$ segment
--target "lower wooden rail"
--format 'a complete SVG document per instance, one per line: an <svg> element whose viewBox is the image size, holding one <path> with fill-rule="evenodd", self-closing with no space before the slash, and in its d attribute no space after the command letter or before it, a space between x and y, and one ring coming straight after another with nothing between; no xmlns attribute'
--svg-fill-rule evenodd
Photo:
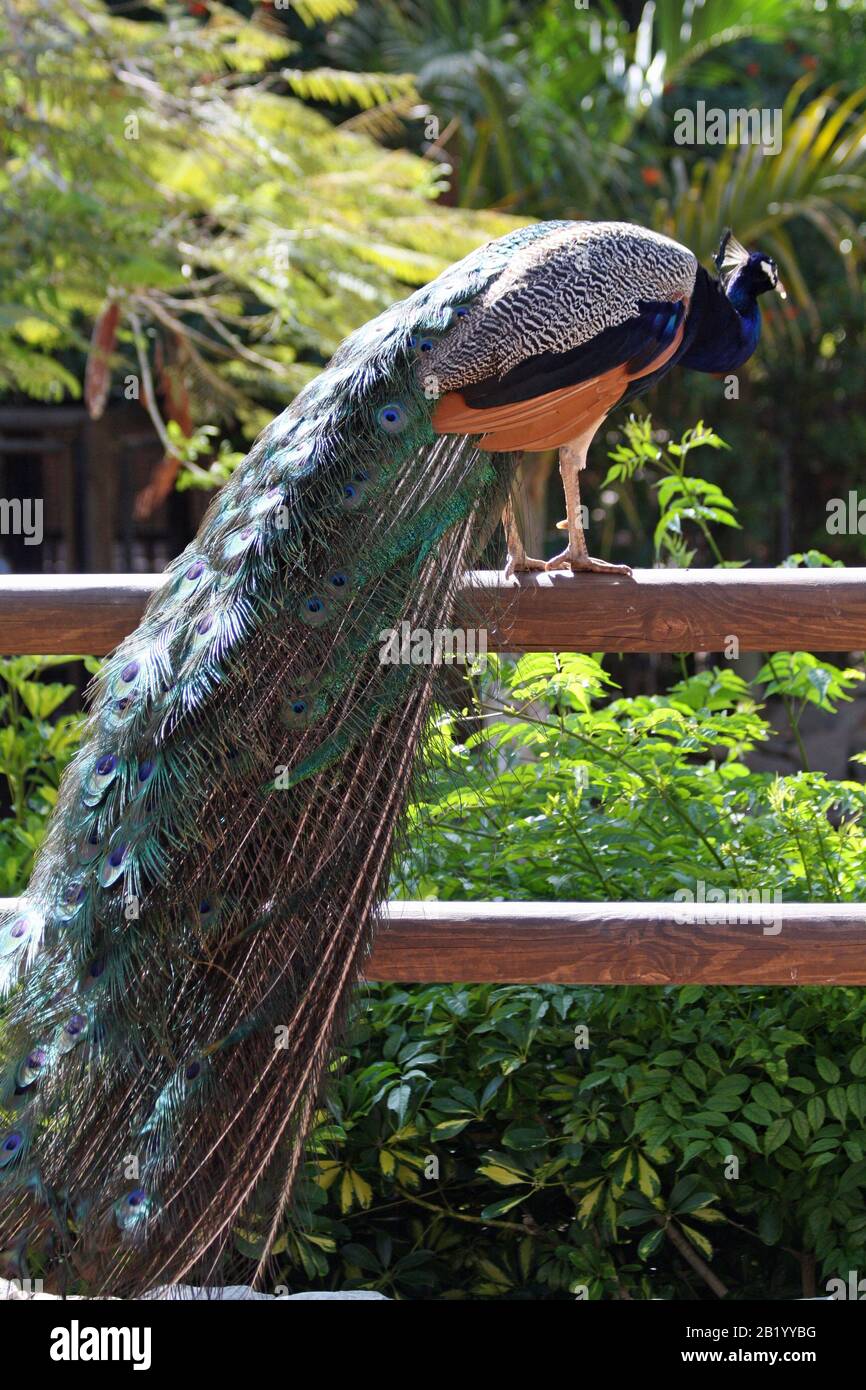
<svg viewBox="0 0 866 1390"><path fill-rule="evenodd" d="M364 975L371 981L422 982L466 981L511 984L694 984L769 985L866 984L866 904L767 904L709 905L667 902L565 903L416 902L390 902ZM16 899L0 900L0 910L15 910Z"/></svg>
<svg viewBox="0 0 866 1390"><path fill-rule="evenodd" d="M388 911L389 923L378 934L366 974L372 980L426 982L459 980L504 983L621 984L722 984L745 985L866 984L866 904L768 904L708 905L672 902L599 903L391 902Z"/></svg>

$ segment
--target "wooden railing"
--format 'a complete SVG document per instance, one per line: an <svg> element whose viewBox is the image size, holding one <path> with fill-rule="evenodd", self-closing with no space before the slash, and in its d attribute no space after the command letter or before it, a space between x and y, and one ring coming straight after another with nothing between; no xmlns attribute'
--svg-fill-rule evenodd
<svg viewBox="0 0 866 1390"><path fill-rule="evenodd" d="M538 983L866 984L866 906L859 904L703 905L683 903L494 903L391 903L366 973L372 980ZM474 573L466 583L466 620L488 628L490 650L525 651L691 652L736 651L846 651L866 649L866 570L638 571L633 579L561 575L523 577L506 585L496 573ZM148 575L9 576L0 579L0 653L107 653L134 627L159 577Z"/></svg>
<svg viewBox="0 0 866 1390"><path fill-rule="evenodd" d="M466 581L466 620L488 628L490 649L512 651L723 652L735 636L741 651L848 651L866 648L866 570L773 570L637 571L633 579L592 575L576 578L562 573L522 577L504 585L498 572L476 572ZM85 652L94 656L108 653L137 623L147 599L160 582L160 576L135 574L0 577L0 654Z"/></svg>

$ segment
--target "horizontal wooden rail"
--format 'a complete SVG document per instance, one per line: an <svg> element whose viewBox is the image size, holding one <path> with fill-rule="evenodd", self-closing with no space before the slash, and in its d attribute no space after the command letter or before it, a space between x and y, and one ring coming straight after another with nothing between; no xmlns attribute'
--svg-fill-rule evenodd
<svg viewBox="0 0 866 1390"><path fill-rule="evenodd" d="M412 902L389 904L389 926L379 932L367 973L368 979L421 982L460 980L503 983L622 984L722 984L743 985L866 984L866 906L859 904L773 904L735 907L679 903L569 903Z"/></svg>
<svg viewBox="0 0 866 1390"><path fill-rule="evenodd" d="M524 576L505 583L500 572L473 572L465 584L460 622L487 630L489 650L518 651L572 650L622 652L733 651L732 638L740 651L846 651L866 649L866 568L862 569L637 571L633 578L562 574ZM136 626L148 597L159 584L159 576L133 574L0 577L0 654L37 653L105 654Z"/></svg>
<svg viewBox="0 0 866 1390"><path fill-rule="evenodd" d="M379 981L597 984L866 985L866 906L859 904L774 904L735 907L677 903L576 903L391 902L365 971L366 979ZM0 910L14 910L15 900L0 900Z"/></svg>

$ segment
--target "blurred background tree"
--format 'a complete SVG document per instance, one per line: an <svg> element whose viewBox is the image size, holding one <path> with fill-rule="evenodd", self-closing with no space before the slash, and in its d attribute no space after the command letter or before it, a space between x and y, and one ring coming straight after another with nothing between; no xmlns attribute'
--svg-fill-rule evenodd
<svg viewBox="0 0 866 1390"><path fill-rule="evenodd" d="M247 18L226 5L157 1L141 11L82 0L59 14L35 0L9 0L0 13L0 204L0 388L8 400L23 396L54 402L84 393L92 416L101 413L110 390L132 392L147 408L165 447L180 450L199 425L251 436L317 372L347 332L475 246L512 225L497 214L446 212L435 202L445 180L438 164L377 143L363 132L338 128L293 92L293 72L284 66L299 45L264 9ZM340 97L363 109L412 91L412 76L351 74L340 81ZM334 0L301 0L291 10L301 29L351 8Z"/></svg>

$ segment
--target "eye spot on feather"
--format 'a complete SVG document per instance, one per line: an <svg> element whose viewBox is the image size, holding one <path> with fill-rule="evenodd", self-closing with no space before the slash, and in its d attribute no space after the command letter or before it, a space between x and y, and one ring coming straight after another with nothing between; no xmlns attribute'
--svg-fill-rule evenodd
<svg viewBox="0 0 866 1390"><path fill-rule="evenodd" d="M281 705L279 717L282 723L287 727L293 729L300 729L308 727L318 715L317 703L300 694L292 694Z"/></svg>
<svg viewBox="0 0 866 1390"><path fill-rule="evenodd" d="M174 586L173 595L174 599L184 599L196 591L207 569L206 562L199 556L190 561L185 570L181 572Z"/></svg>
<svg viewBox="0 0 866 1390"><path fill-rule="evenodd" d="M272 486L251 504L249 510L252 516L266 516L283 504L284 498L283 488Z"/></svg>
<svg viewBox="0 0 866 1390"><path fill-rule="evenodd" d="M341 506L346 510L353 510L360 506L363 500L363 486L353 481L344 484L342 489L341 498Z"/></svg>
<svg viewBox="0 0 866 1390"><path fill-rule="evenodd" d="M0 1142L0 1167L6 1166L15 1160L20 1153L24 1145L24 1134L19 1131L9 1131Z"/></svg>
<svg viewBox="0 0 866 1390"><path fill-rule="evenodd" d="M452 310L452 321L461 321L468 317L469 313L469 307L465 305L457 305Z"/></svg>
<svg viewBox="0 0 866 1390"><path fill-rule="evenodd" d="M15 917L14 921L7 924L0 936L0 955L10 955L21 947L31 934L31 930L27 917Z"/></svg>
<svg viewBox="0 0 866 1390"><path fill-rule="evenodd" d="M37 935L42 927L42 918L31 910L18 915L0 929L0 957L13 956L23 949L33 936Z"/></svg>
<svg viewBox="0 0 866 1390"><path fill-rule="evenodd" d="M354 586L354 575L351 567L340 564L331 569L325 578L324 587L330 599L337 603L345 603L350 599Z"/></svg>
<svg viewBox="0 0 866 1390"><path fill-rule="evenodd" d="M128 845L124 842L117 842L103 860L99 873L99 882L104 889L110 887L123 875L128 855Z"/></svg>
<svg viewBox="0 0 866 1390"><path fill-rule="evenodd" d="M57 1038L57 1048L62 1053L68 1053L83 1040L87 1032L87 1019L85 1015L80 1013L74 1013L59 1030Z"/></svg>
<svg viewBox="0 0 866 1390"><path fill-rule="evenodd" d="M96 760L83 788L85 805L96 806L116 777L118 766L118 757L114 754L104 754Z"/></svg>
<svg viewBox="0 0 866 1390"><path fill-rule="evenodd" d="M220 632L220 625L214 612L206 612L193 625L189 650L189 654L199 653L210 649L216 641Z"/></svg>
<svg viewBox="0 0 866 1390"><path fill-rule="evenodd" d="M198 903L197 913L199 926L204 929L208 929L218 922L223 913L224 901L218 894L207 892Z"/></svg>
<svg viewBox="0 0 866 1390"><path fill-rule="evenodd" d="M17 1094L21 1094L32 1088L38 1082L46 1067L49 1059L49 1053L45 1048L38 1046L30 1051L19 1064L15 1074L15 1089Z"/></svg>
<svg viewBox="0 0 866 1390"><path fill-rule="evenodd" d="M144 1188L134 1188L115 1203L114 1211L117 1224L122 1231L127 1231L146 1219L151 1207L151 1199Z"/></svg>
<svg viewBox="0 0 866 1390"><path fill-rule="evenodd" d="M132 660L126 664L120 673L119 678L119 683L121 687L132 687L136 682L140 673L141 667L140 662L136 660Z"/></svg>
<svg viewBox="0 0 866 1390"><path fill-rule="evenodd" d="M227 561L244 556L253 546L259 534L253 526L246 526L239 532L227 539L223 547L223 558Z"/></svg>
<svg viewBox="0 0 866 1390"><path fill-rule="evenodd" d="M67 886L62 897L59 915L61 920L69 921L77 914L87 897L87 891L83 884L75 882Z"/></svg>
<svg viewBox="0 0 866 1390"><path fill-rule="evenodd" d="M300 620L306 625L312 627L322 626L329 620L330 614L328 606L323 598L315 594L307 597L301 605L299 612Z"/></svg>
<svg viewBox="0 0 866 1390"><path fill-rule="evenodd" d="M85 992L93 988L100 980L104 975L106 967L105 961L101 958L96 958L90 962L85 971L82 981L81 988Z"/></svg>
<svg viewBox="0 0 866 1390"><path fill-rule="evenodd" d="M80 864L89 864L99 857L101 850L101 839L95 826L83 839L79 844L78 853L78 859Z"/></svg>
<svg viewBox="0 0 866 1390"><path fill-rule="evenodd" d="M404 408L399 402L393 402L385 405L377 412L377 420L382 429L389 433L399 433L405 428L408 422L408 418Z"/></svg>

